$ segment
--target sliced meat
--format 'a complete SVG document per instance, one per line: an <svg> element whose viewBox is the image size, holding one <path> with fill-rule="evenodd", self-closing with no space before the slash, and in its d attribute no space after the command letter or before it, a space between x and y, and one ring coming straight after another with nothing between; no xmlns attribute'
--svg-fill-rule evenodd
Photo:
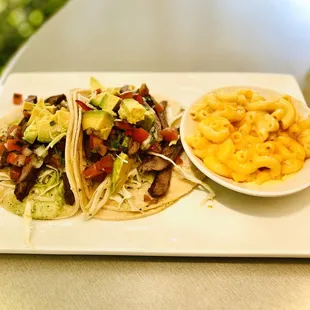
<svg viewBox="0 0 310 310"><path fill-rule="evenodd" d="M156 173L155 178L151 186L148 191L151 196L154 197L159 197L164 196L167 192L169 188L171 179L173 166L170 163L168 167L167 167L163 170Z"/></svg>
<svg viewBox="0 0 310 310"><path fill-rule="evenodd" d="M31 95L29 95L26 99L25 101L28 102L35 103L36 105L37 101L37 96Z"/></svg>
<svg viewBox="0 0 310 310"><path fill-rule="evenodd" d="M160 171L166 168L170 163L166 160L157 156L148 156L144 161L138 168L138 172L143 173L153 171ZM181 142L179 141L176 145L168 146L166 146L163 150L162 154L168 157L173 160L177 159L176 158L181 152L183 148Z"/></svg>
<svg viewBox="0 0 310 310"><path fill-rule="evenodd" d="M160 121L162 129L164 129L168 127L169 127L168 121L167 118L166 105L167 107L167 101L161 101L160 103L163 107L164 105L164 109L163 111L159 113L156 110L156 113Z"/></svg>
<svg viewBox="0 0 310 310"><path fill-rule="evenodd" d="M52 96L46 99L45 102L45 103L49 103L51 105L55 105L55 106L60 104L62 101L66 101L67 100L65 95L63 94L58 95Z"/></svg>
<svg viewBox="0 0 310 310"><path fill-rule="evenodd" d="M100 160L101 156L99 153L95 153L91 152L89 141L89 137L88 135L84 133L83 142L83 147L85 155L88 160L92 162L98 162L96 161Z"/></svg>
<svg viewBox="0 0 310 310"><path fill-rule="evenodd" d="M135 155L136 155L140 148L140 143L135 141L134 142L132 138L131 138L129 142L128 149L128 153L129 157L131 157Z"/></svg>
<svg viewBox="0 0 310 310"><path fill-rule="evenodd" d="M17 199L22 202L23 201L25 197L27 197L31 189L32 189L36 182L38 175L39 169L36 169L34 168L32 166L27 175L23 180L18 182L15 187L14 193Z"/></svg>
<svg viewBox="0 0 310 310"><path fill-rule="evenodd" d="M7 166L9 165L7 163L8 151L4 150L2 155L0 157L0 169L2 169Z"/></svg>
<svg viewBox="0 0 310 310"><path fill-rule="evenodd" d="M64 192L64 197L66 204L71 205L73 205L75 202L75 198L70 186L70 184L66 173L63 174Z"/></svg>
<svg viewBox="0 0 310 310"><path fill-rule="evenodd" d="M121 95L122 93L130 91L130 89L129 85L123 85L125 86L121 87L120 92Z"/></svg>
<svg viewBox="0 0 310 310"><path fill-rule="evenodd" d="M28 120L29 119L25 117L19 122L18 126L22 127L27 124Z"/></svg>

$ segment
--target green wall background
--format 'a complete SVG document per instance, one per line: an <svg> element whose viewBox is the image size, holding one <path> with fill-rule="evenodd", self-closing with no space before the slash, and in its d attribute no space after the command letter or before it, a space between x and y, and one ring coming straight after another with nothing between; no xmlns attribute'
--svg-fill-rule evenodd
<svg viewBox="0 0 310 310"><path fill-rule="evenodd" d="M69 0L0 0L0 75L7 62L22 44L41 27L43 23L65 4Z"/></svg>

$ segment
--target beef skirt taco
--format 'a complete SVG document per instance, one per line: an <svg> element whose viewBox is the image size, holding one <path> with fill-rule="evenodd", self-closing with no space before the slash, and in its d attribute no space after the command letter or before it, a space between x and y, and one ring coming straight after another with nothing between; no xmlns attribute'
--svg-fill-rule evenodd
<svg viewBox="0 0 310 310"><path fill-rule="evenodd" d="M74 154L77 164L74 170L74 176L76 180L80 202L86 219L93 217L109 220L127 220L154 214L166 208L193 189L197 184L201 184L210 191L209 187L201 182L202 176L191 164L183 150L179 135L178 125L182 110L178 102L167 100L157 100L150 93L148 87L143 83L140 88L129 85L113 88L105 88L97 82L95 86L91 85L91 90L76 89L72 91L72 101L76 115L74 127L77 133L73 143Z"/></svg>
<svg viewBox="0 0 310 310"><path fill-rule="evenodd" d="M75 214L79 208L75 182L73 176L73 162L69 154L71 147L74 121L72 111L71 103L64 94L38 100L36 96L29 96L22 106L11 112L0 120L0 206L17 215L30 217L34 219L57 219L69 217Z"/></svg>

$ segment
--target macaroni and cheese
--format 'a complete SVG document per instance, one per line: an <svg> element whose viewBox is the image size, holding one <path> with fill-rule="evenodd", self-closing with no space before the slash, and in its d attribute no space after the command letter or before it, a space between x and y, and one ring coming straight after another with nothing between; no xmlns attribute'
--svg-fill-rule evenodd
<svg viewBox="0 0 310 310"><path fill-rule="evenodd" d="M268 100L256 91L249 89L241 89L233 92L226 92L222 90L205 95L191 110L191 114L197 125L194 135L188 136L185 141L192 147L194 155L203 160L206 167L215 173L238 182L247 182L254 181L260 184L273 179L280 179L284 176L299 171L303 166L306 159L310 157L310 118L301 121L298 117L290 96L284 95L273 101Z"/></svg>

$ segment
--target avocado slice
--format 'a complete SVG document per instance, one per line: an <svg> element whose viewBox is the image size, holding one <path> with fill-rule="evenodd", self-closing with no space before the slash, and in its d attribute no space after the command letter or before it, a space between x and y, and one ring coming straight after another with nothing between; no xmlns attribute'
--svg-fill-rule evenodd
<svg viewBox="0 0 310 310"><path fill-rule="evenodd" d="M50 135L50 124L51 120L47 119L42 120L38 121L37 125L38 133L38 141L42 142L43 143L48 143L52 141L52 139Z"/></svg>
<svg viewBox="0 0 310 310"><path fill-rule="evenodd" d="M112 179L112 183L111 188L112 193L120 191L122 188L127 179L129 173L131 169L132 164L132 160L130 159L129 159L128 155L124 153L120 153L113 163Z"/></svg>
<svg viewBox="0 0 310 310"><path fill-rule="evenodd" d="M153 112L149 111L148 110L145 114L145 116L144 120L139 122L139 125L143 128L148 131L150 131L155 121L155 116Z"/></svg>
<svg viewBox="0 0 310 310"><path fill-rule="evenodd" d="M105 95L104 91L103 93L102 91L101 93L96 95L90 100L90 104L92 104L94 106L99 106L102 100L102 99Z"/></svg>
<svg viewBox="0 0 310 310"><path fill-rule="evenodd" d="M107 139L114 125L114 118L109 112L102 110L90 110L92 111L87 111L83 113L82 120L82 127L84 131L88 129L92 129L99 132L100 137L105 140Z"/></svg>
<svg viewBox="0 0 310 310"><path fill-rule="evenodd" d="M118 112L121 119L126 120L131 124L135 124L140 121L144 120L146 112L147 112L145 108L137 101L133 99L129 98L130 99L124 99L121 104Z"/></svg>
<svg viewBox="0 0 310 310"><path fill-rule="evenodd" d="M56 123L63 128L68 129L70 116L69 112L65 109L63 108L59 110L58 110L55 115L56 119Z"/></svg>
<svg viewBox="0 0 310 310"><path fill-rule="evenodd" d="M26 141L31 144L35 141L38 135L38 128L36 122L34 122L29 126L27 127L24 133L23 138Z"/></svg>
<svg viewBox="0 0 310 310"><path fill-rule="evenodd" d="M93 77L91 77L90 80L90 87L91 91L94 91L100 88L100 89L104 89L104 88L100 82L96 79Z"/></svg>
<svg viewBox="0 0 310 310"><path fill-rule="evenodd" d="M103 110L109 111L113 111L113 110L118 103L119 103L120 99L120 98L111 94L105 93L99 105L99 107Z"/></svg>
<svg viewBox="0 0 310 310"><path fill-rule="evenodd" d="M37 105L33 103L29 102L24 102L23 109L24 110L28 111L32 111ZM50 113L54 114L57 108L56 106L45 106L45 107Z"/></svg>

